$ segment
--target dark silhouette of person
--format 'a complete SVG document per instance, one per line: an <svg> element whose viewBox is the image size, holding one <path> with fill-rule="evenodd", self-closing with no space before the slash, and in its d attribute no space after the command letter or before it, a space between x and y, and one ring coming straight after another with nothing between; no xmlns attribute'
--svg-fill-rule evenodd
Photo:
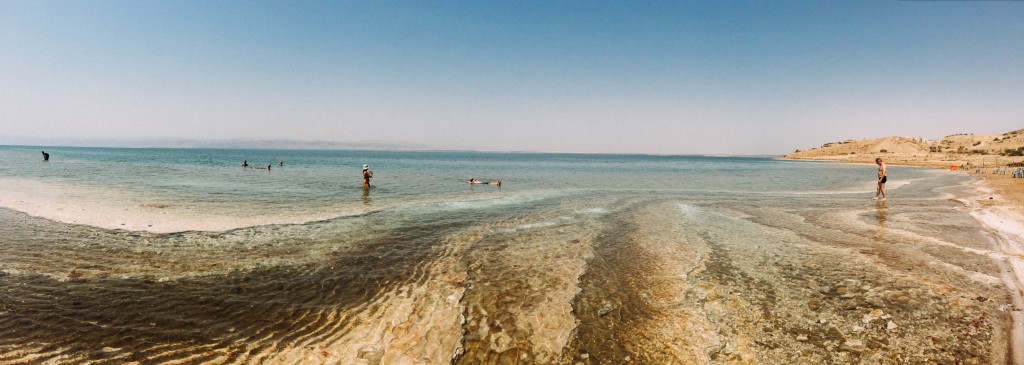
<svg viewBox="0 0 1024 365"><path fill-rule="evenodd" d="M50 155L44 151L42 151L42 153L44 161L48 161Z"/></svg>

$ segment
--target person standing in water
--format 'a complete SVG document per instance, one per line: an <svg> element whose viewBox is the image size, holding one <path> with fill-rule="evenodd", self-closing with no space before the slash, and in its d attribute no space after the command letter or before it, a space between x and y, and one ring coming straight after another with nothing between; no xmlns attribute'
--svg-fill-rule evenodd
<svg viewBox="0 0 1024 365"><path fill-rule="evenodd" d="M44 151L42 151L42 156L43 154L44 161L48 161L49 159L49 154Z"/></svg>
<svg viewBox="0 0 1024 365"><path fill-rule="evenodd" d="M369 169L368 164L364 164L363 167L362 173L363 177L363 186L364 188L368 188L372 185L370 185L370 180L373 176L373 172Z"/></svg>
<svg viewBox="0 0 1024 365"><path fill-rule="evenodd" d="M876 158L875 161L878 166L878 177L876 193L874 199L878 199L880 193L882 197L881 200L884 201L887 199L885 189L885 184L887 180L887 169L884 163L881 158Z"/></svg>

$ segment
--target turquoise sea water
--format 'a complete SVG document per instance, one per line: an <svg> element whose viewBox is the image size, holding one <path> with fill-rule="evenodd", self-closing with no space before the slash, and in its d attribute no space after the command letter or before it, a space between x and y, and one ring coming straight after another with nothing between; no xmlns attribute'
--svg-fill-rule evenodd
<svg viewBox="0 0 1024 365"><path fill-rule="evenodd" d="M82 184L97 184L169 194L188 194L198 197L219 196L269 196L272 201L345 199L361 194L360 175L361 164L368 162L377 174L375 195L385 199L464 194L466 186L458 183L476 177L482 180L509 180L516 189L568 190L593 189L686 190L695 191L784 191L846 188L863 185L863 175L872 176L873 170L849 166L796 163L764 158L681 156L547 154L519 153L247 150L169 149L48 148L54 159L41 165L40 148L0 147L6 163L0 169L6 175ZM237 168L245 160L254 165L273 165L271 172ZM825 173L807 173L821 168L826 169ZM278 161L286 163L284 168L277 168Z"/></svg>
<svg viewBox="0 0 1024 365"><path fill-rule="evenodd" d="M0 363L557 363L943 363L1008 361L1008 300L992 233L976 222L957 199L970 195L969 177L946 171L890 166L889 202L873 202L875 166L783 161L772 158L452 152L135 149L0 146L0 329ZM374 170L373 189L362 189L360 169L365 162ZM466 179L502 180L503 186L470 186ZM241 168L242 160L271 170ZM40 149L52 155L43 163Z"/></svg>

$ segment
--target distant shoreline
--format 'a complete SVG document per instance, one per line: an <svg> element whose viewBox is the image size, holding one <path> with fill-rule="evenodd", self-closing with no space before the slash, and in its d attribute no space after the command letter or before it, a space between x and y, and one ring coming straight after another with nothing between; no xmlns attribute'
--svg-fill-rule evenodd
<svg viewBox="0 0 1024 365"><path fill-rule="evenodd" d="M947 169L951 166L959 166L968 163L976 163L978 159L950 160L952 159L938 160L931 160L907 158L899 156L888 156L882 154L878 155L846 157L840 158L794 158L786 156L781 157L780 160L795 161L806 161L829 162L845 163L864 164L874 164L874 159L880 157L887 165L896 166L928 167L930 168ZM995 166L987 164L990 168Z"/></svg>
<svg viewBox="0 0 1024 365"><path fill-rule="evenodd" d="M21 144L8 144L0 143L0 147L37 148L97 148L134 149L138 150L145 149L176 149L217 150L256 150L279 151L354 151L377 152L412 152L435 153L473 153L496 154L538 154L561 155L629 156L668 157L698 157L721 158L745 158L778 159L783 157L777 154L673 154L638 153L599 152L535 151L505 150L441 149L386 148L365 148L361 147L345 148L299 148L277 147L235 147L213 146L129 146L67 145Z"/></svg>
<svg viewBox="0 0 1024 365"><path fill-rule="evenodd" d="M977 173L975 168L964 170L955 170L963 173L980 178L984 184L995 191L1009 201L1020 203L1024 203L1024 192L1012 188L1024 185L1024 179L1013 179L1009 172L1005 174L991 174L996 167L995 165L981 166L981 173ZM962 163L958 163L954 161L932 160L888 160L882 155L883 160L887 165L894 166L924 167L945 170L949 170L950 165L959 167ZM793 161L808 161L874 165L874 156L856 156L852 158L842 159L810 158L794 158L783 156L780 160ZM1020 212L1024 215L1024 206L1018 206Z"/></svg>

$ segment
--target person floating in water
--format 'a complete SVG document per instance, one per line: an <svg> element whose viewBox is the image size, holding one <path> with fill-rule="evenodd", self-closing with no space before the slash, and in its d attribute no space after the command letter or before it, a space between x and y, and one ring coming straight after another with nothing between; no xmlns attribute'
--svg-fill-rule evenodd
<svg viewBox="0 0 1024 365"><path fill-rule="evenodd" d="M49 154L44 151L42 151L42 153L44 161L48 161L49 159Z"/></svg>
<svg viewBox="0 0 1024 365"><path fill-rule="evenodd" d="M467 181L467 183L472 184L481 184L494 185L499 187L502 185L501 181L495 181L485 182L478 180L474 178L471 178L471 179Z"/></svg>
<svg viewBox="0 0 1024 365"><path fill-rule="evenodd" d="M247 167L250 165L247 163L247 159L246 161L245 159L241 165L243 167Z"/></svg>
<svg viewBox="0 0 1024 365"><path fill-rule="evenodd" d="M884 201L887 199L885 189L885 184L887 180L887 169L881 158L876 158L875 161L878 166L878 177L876 193L875 197L872 199L878 199L879 194L881 194L881 200Z"/></svg>
<svg viewBox="0 0 1024 365"><path fill-rule="evenodd" d="M278 163L278 167L283 167L283 161L282 161Z"/></svg>
<svg viewBox="0 0 1024 365"><path fill-rule="evenodd" d="M373 172L369 169L368 164L364 164L363 167L362 173L363 177L363 184L364 188L368 188L371 187L370 182L370 180L373 176Z"/></svg>

